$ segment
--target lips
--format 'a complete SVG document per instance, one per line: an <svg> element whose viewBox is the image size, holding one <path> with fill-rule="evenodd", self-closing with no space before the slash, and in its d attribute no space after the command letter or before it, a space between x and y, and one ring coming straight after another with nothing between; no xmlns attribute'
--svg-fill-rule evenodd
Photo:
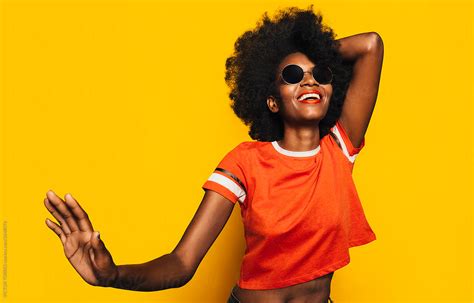
<svg viewBox="0 0 474 303"><path fill-rule="evenodd" d="M323 97L323 94L318 90L306 90L308 91L303 91L302 93L298 95L297 99L298 101L303 102L312 101L309 103L316 103L321 101ZM319 100L313 99L315 100L298 100L301 96L305 95L306 94L317 94L321 97L320 98ZM315 102L316 101L318 102Z"/></svg>
<svg viewBox="0 0 474 303"><path fill-rule="evenodd" d="M311 100L303 100L298 102L300 102L310 104L316 104L321 102L322 101L317 99L313 99Z"/></svg>

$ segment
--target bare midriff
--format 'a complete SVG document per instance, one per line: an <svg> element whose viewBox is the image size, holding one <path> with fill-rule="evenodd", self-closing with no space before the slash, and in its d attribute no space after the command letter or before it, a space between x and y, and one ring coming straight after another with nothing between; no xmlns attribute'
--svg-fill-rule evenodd
<svg viewBox="0 0 474 303"><path fill-rule="evenodd" d="M242 289L236 284L233 289L234 296L242 303L303 303L307 302L322 303L327 303L329 298L331 282L334 272L330 273L310 281L282 288L264 290Z"/></svg>

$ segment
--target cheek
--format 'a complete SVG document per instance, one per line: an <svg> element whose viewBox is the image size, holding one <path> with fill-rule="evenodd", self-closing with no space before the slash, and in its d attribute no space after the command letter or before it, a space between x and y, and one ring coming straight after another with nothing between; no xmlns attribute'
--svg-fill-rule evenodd
<svg viewBox="0 0 474 303"><path fill-rule="evenodd" d="M328 95L332 95L333 91L333 88L331 84L328 88L327 86L326 92L327 90Z"/></svg>
<svg viewBox="0 0 474 303"><path fill-rule="evenodd" d="M328 87L325 87L324 89L328 99L329 102L332 98L333 91L332 86Z"/></svg>
<svg viewBox="0 0 474 303"><path fill-rule="evenodd" d="M288 85L289 86L285 86L280 89L280 95L284 102L285 101L289 101L293 99L295 94L296 88L292 87Z"/></svg>

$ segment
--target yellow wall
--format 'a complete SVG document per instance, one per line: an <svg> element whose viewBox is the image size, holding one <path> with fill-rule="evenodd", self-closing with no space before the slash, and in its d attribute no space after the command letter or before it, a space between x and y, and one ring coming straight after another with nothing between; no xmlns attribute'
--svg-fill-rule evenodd
<svg viewBox="0 0 474 303"><path fill-rule="evenodd" d="M1 1L1 166L2 247L7 273L2 279L7 302L116 302L225 302L238 275L245 244L238 205L223 231L206 256L192 281L182 288L149 293L91 287L82 280L66 260L59 240L44 224L45 217L53 219L43 206L44 195L49 188L61 195L71 192L86 210L117 264L143 263L169 252L175 247L197 208L204 193L201 186L227 151L242 141L251 140L245 127L230 109L224 77L224 64L238 36L254 26L264 12L291 5L307 8L311 1L180 1ZM377 236L376 242L351 249L351 263L334 274L331 296L336 302L467 302L473 301L473 138L473 5L472 1L315 1L315 10L323 12L324 20L341 37L374 30L384 39L385 55L378 101L366 137L366 146L357 159L354 176L367 217Z"/></svg>

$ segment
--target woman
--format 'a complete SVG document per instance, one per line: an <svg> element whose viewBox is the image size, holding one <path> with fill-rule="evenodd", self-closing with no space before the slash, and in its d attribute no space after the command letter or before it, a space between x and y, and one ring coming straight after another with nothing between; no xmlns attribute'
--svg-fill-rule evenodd
<svg viewBox="0 0 474 303"><path fill-rule="evenodd" d="M383 58L383 41L376 32L364 33L336 40L333 31L322 24L322 16L314 13L311 5L307 10L292 8L282 10L272 19L265 13L262 20L254 30L245 32L236 42L234 54L226 60L226 81L231 90L232 109L250 128L249 134L255 141L241 142L225 156L203 186L205 192L202 202L180 241L172 252L146 263L117 266L84 211L71 195L67 193L65 201L49 190L44 204L61 225L46 220L46 225L60 237L66 256L71 264L86 282L92 285L142 291L152 291L180 287L190 281L203 258L231 215L235 203L239 203L244 224L247 247L243 260L239 279L229 296L228 302L256 303L261 302L327 302L330 298L330 284L335 270L349 264L349 248L371 242L376 238L366 219L351 176L355 159L365 143L364 137L376 102Z"/></svg>

